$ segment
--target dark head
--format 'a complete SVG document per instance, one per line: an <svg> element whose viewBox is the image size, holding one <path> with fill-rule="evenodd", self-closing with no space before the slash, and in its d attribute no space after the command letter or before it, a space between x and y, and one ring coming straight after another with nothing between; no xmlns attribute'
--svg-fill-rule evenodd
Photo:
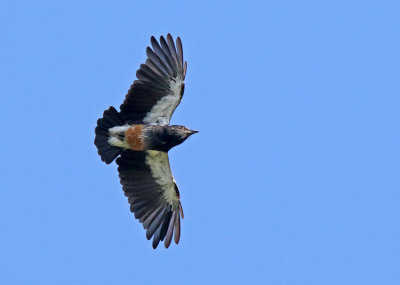
<svg viewBox="0 0 400 285"><path fill-rule="evenodd" d="M160 126L160 132L155 136L159 138L154 141L156 149L159 148L159 150L164 151L168 151L175 146L180 144L184 142L187 138L193 134L198 132L199 131L194 131L187 128L183 126L175 125L172 125L168 126Z"/></svg>
<svg viewBox="0 0 400 285"><path fill-rule="evenodd" d="M187 127L178 125L170 125L168 129L168 134L170 137L170 139L175 141L176 142L174 146L182 143L190 136L195 133L198 133L198 131L188 129Z"/></svg>
<svg viewBox="0 0 400 285"><path fill-rule="evenodd" d="M157 150L162 151L168 151L175 146L180 144L184 142L187 138L193 134L199 132L197 131L191 130L183 126L175 125L151 125L148 129L146 136L146 145L147 149Z"/></svg>

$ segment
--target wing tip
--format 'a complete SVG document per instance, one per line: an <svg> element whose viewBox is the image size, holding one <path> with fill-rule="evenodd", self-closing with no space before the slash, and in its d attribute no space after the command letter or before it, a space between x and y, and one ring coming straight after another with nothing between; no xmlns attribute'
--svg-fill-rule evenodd
<svg viewBox="0 0 400 285"><path fill-rule="evenodd" d="M186 60L184 64L183 71L184 77L186 77L187 66L187 62Z"/></svg>

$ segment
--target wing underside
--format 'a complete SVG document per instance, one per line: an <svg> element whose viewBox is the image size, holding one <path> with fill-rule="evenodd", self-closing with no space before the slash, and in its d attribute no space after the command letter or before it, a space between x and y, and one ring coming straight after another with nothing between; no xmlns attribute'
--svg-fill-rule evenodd
<svg viewBox="0 0 400 285"><path fill-rule="evenodd" d="M169 248L173 235L176 243L178 243L180 238L180 218L183 214L182 208L180 202L178 189L171 172L167 153L158 151L139 151L125 150L117 160L119 174L124 193L130 205L130 209L146 230L146 235L147 239L153 238L153 248L157 247L160 241L164 241L165 248Z"/></svg>
<svg viewBox="0 0 400 285"><path fill-rule="evenodd" d="M152 123L169 124L172 114L180 102L184 91L184 82L187 64L183 57L182 43L179 37L176 40L176 46L172 37L169 33L165 39L162 35L159 42L153 37L151 39L152 48L146 47L147 58L145 64L141 64L139 69L136 74L137 78L132 85L127 94L124 102L120 107L120 114L128 123Z"/></svg>

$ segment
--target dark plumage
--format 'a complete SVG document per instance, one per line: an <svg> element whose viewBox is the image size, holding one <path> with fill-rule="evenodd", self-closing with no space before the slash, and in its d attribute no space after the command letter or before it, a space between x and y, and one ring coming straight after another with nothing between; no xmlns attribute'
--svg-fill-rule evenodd
<svg viewBox="0 0 400 285"><path fill-rule="evenodd" d="M168 152L172 147L180 144L196 131L191 130L183 126L169 125L170 119L174 111L181 101L184 91L184 81L186 73L187 63L183 59L182 43L178 36L175 43L169 33L166 38L161 36L159 44L155 38L151 37L152 48L146 48L147 58L145 64L141 64L136 74L138 79L134 81L127 94L119 112L113 107L108 108L97 122L94 142L103 161L109 164L115 159L118 166L120 181L125 195L130 205L130 209L146 230L147 239L153 238L153 248L157 247L160 241L164 241L164 246L168 248L174 235L174 239L177 244L180 238L180 219L183 215L179 191L171 172L169 163Z"/></svg>

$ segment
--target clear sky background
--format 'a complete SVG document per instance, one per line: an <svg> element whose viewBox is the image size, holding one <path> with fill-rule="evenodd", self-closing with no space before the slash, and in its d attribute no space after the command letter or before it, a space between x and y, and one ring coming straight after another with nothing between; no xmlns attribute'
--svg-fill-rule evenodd
<svg viewBox="0 0 400 285"><path fill-rule="evenodd" d="M400 105L400 5L398 1L95 1L3 1L0 5L1 42L0 65L1 170L0 237L0 278L2 284L400 284L400 183L399 179ZM169 33L181 36L188 68L184 99L171 120L173 124L182 124L201 131L170 152L171 166L180 189L185 213L180 244L153 250L141 225L134 219L120 186L116 166L102 163L93 144L95 122L110 105L119 107L145 54L151 35L158 37Z"/></svg>

